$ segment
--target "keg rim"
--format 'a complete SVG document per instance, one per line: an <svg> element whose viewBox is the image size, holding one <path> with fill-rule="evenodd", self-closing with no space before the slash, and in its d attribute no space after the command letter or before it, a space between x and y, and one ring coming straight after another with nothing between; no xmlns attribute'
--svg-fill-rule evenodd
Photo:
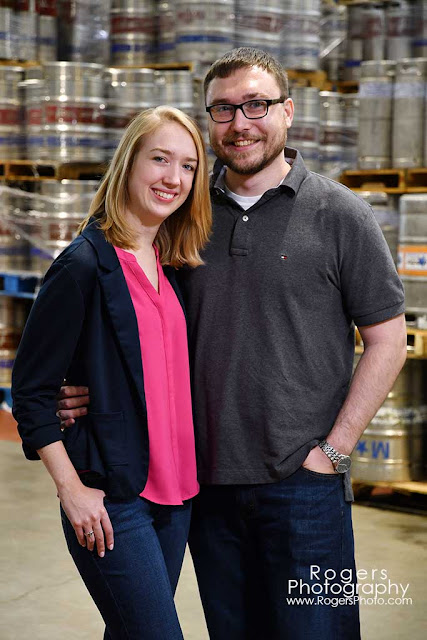
<svg viewBox="0 0 427 640"><path fill-rule="evenodd" d="M0 65L0 77L1 75L1 70L10 71L24 72L27 67L25 67L17 65Z"/></svg>
<svg viewBox="0 0 427 640"><path fill-rule="evenodd" d="M103 97L93 96L80 96L65 94L53 95L45 94L42 99L46 102L57 102L63 104L64 106L68 106L74 103L81 103L98 104L100 105L105 104L105 100Z"/></svg>
<svg viewBox="0 0 427 640"><path fill-rule="evenodd" d="M66 68L75 69L90 69L102 71L104 69L104 65L97 63L93 63L70 61L52 61L48 62L44 62L41 67L44 69L54 68L52 69L68 69Z"/></svg>

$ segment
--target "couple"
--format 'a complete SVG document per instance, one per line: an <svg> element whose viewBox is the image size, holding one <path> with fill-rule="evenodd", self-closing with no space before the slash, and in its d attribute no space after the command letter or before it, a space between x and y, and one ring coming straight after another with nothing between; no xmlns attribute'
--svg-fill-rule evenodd
<svg viewBox="0 0 427 640"><path fill-rule="evenodd" d="M403 291L390 254L369 206L343 186L307 170L298 151L284 147L294 111L284 70L274 58L259 50L240 47L214 63L204 81L211 144L218 158L209 188L214 212L212 228L203 140L191 120L176 110L163 107L141 114L129 125L76 240L52 265L30 315L18 353L13 376L14 410L27 458L41 458L54 479L61 503L63 526L70 552L106 624L105 639L175 640L182 637L173 599L188 535L210 637L215 640L354 640L360 637L357 602L350 599L339 606L292 604L286 598L320 593L322 588L344 596L342 572L355 583L349 455L391 387L406 357ZM351 381L355 324L359 327L366 349ZM56 396L64 378L72 386L62 391L61 410L62 429L56 414ZM192 426L192 408L194 413L197 477Z"/></svg>

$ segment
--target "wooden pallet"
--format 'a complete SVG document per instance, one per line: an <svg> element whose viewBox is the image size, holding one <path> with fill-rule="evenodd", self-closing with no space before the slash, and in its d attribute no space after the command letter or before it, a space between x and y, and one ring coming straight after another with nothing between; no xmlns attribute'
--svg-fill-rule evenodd
<svg viewBox="0 0 427 640"><path fill-rule="evenodd" d="M407 339L407 358L423 359L427 359L427 329L419 329L406 325ZM360 355L364 352L363 342L359 332L356 328L355 351L356 355Z"/></svg>
<svg viewBox="0 0 427 640"><path fill-rule="evenodd" d="M406 178L407 188L407 193L420 193L427 192L427 168L416 168L412 169L408 169Z"/></svg>
<svg viewBox="0 0 427 640"><path fill-rule="evenodd" d="M340 178L340 182L351 189L356 192L368 190L371 191L379 191L391 194L401 194L406 192L406 173L404 169L383 169L377 170L373 169L371 170L349 170L342 173Z"/></svg>
<svg viewBox="0 0 427 640"><path fill-rule="evenodd" d="M145 68L157 70L184 70L192 72L195 71L196 66L194 62L178 62L174 63L157 63L138 65L111 65L112 68L123 69L138 69Z"/></svg>
<svg viewBox="0 0 427 640"><path fill-rule="evenodd" d="M61 163L37 162L30 160L9 160L7 161L0 161L0 180L23 181L37 181L45 179L99 179L104 173L106 169L106 165L102 163L84 163L80 162L66 163Z"/></svg>
<svg viewBox="0 0 427 640"><path fill-rule="evenodd" d="M372 494L373 490L378 496L382 493L394 493L392 492L402 493L407 495L412 494L416 494L427 495L427 482L416 481L402 482L364 482L353 480L352 483L355 496L356 497L364 495L368 492Z"/></svg>
<svg viewBox="0 0 427 640"><path fill-rule="evenodd" d="M18 66L26 68L30 67L39 66L40 66L41 63L37 61L27 61L29 60L22 61L15 59L0 59L0 66Z"/></svg>
<svg viewBox="0 0 427 640"><path fill-rule="evenodd" d="M286 71L289 79L290 87L315 87L322 91L326 87L327 81L327 76L326 72L321 70L315 71L309 71L290 69Z"/></svg>
<svg viewBox="0 0 427 640"><path fill-rule="evenodd" d="M341 81L336 83L336 86L339 92L344 93L357 93L359 89L359 83L356 81L351 80L353 81Z"/></svg>

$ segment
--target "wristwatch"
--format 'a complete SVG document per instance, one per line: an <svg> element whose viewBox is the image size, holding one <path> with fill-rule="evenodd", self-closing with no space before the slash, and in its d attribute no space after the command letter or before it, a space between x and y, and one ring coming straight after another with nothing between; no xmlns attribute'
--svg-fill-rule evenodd
<svg viewBox="0 0 427 640"><path fill-rule="evenodd" d="M334 466L336 472L341 474L346 472L350 470L351 464L351 460L350 456L340 453L331 445L325 440L321 440L318 445L327 456L332 462Z"/></svg>

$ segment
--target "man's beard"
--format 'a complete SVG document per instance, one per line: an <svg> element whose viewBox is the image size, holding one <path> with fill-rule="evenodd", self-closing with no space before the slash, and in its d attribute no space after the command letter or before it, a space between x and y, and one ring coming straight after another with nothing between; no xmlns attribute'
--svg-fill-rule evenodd
<svg viewBox="0 0 427 640"><path fill-rule="evenodd" d="M216 155L230 170L239 175L253 175L259 172L272 163L284 150L287 139L287 130L285 129L281 137L275 137L270 146L265 149L261 158L251 158L251 152L248 152L248 157L239 159L241 161L236 161L225 153L222 146L211 143L211 147ZM224 139L225 144L233 142L230 140Z"/></svg>

